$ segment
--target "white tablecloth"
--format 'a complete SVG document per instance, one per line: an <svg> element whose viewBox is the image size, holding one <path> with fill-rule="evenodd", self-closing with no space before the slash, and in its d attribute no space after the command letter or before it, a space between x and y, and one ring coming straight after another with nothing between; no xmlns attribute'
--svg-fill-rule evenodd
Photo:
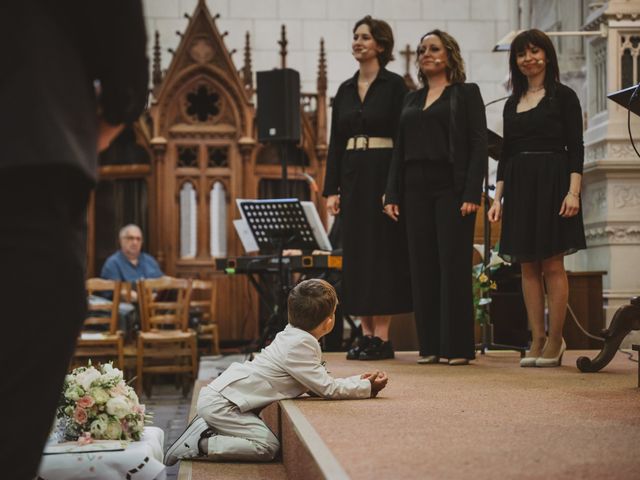
<svg viewBox="0 0 640 480"><path fill-rule="evenodd" d="M109 480L129 479L134 480L163 480L166 476L165 467L162 462L163 458L163 449L164 433L159 427L145 427L141 441L123 443L127 446L124 451L77 453L71 453L44 455L40 467L38 479L47 480L88 480L92 479Z"/></svg>

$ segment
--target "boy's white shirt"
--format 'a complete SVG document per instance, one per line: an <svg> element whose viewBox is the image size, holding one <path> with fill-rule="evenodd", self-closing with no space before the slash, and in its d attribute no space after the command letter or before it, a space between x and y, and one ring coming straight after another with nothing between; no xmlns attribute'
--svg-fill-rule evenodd
<svg viewBox="0 0 640 480"><path fill-rule="evenodd" d="M345 378L332 378L321 363L321 349L317 339L309 333L301 329L288 325L283 331L277 334L272 343L261 351L253 360L242 363L234 363L207 387L217 391L230 401L237 405L242 412L262 408L275 401L288 398L294 398L307 391L311 391L322 397L332 399L352 399L369 398L371 393L371 382L357 375Z"/></svg>

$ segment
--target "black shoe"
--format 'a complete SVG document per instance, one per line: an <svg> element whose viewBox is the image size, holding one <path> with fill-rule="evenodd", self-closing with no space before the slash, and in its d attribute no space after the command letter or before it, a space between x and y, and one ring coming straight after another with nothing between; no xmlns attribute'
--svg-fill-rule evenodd
<svg viewBox="0 0 640 480"><path fill-rule="evenodd" d="M366 336L362 336L355 339L350 348L347 352L346 359L349 360L358 360L361 352L368 347L373 337L368 335Z"/></svg>
<svg viewBox="0 0 640 480"><path fill-rule="evenodd" d="M391 341L383 341L378 337L373 337L370 342L367 348L360 352L359 359L362 360L377 360L390 359L394 358L394 353Z"/></svg>

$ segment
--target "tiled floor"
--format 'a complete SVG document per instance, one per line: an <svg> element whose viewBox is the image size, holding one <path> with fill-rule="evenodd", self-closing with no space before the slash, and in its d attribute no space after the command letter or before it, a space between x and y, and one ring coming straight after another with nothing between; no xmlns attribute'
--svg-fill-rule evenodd
<svg viewBox="0 0 640 480"><path fill-rule="evenodd" d="M141 402L146 404L146 409L154 414L153 425L163 429L165 434L164 443L165 451L178 437L186 427L191 403L191 393L187 398L183 397L180 389L176 389L174 385L166 384L154 384L151 398L141 397ZM215 357L203 357L200 362L199 379L211 379L215 378L234 361L242 361L246 360L246 355L230 355ZM179 467L179 463L171 467L167 467L167 480L176 480Z"/></svg>

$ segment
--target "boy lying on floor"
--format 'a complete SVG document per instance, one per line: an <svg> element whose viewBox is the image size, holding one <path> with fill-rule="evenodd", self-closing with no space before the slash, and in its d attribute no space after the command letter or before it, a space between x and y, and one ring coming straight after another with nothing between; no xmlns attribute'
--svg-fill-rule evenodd
<svg viewBox="0 0 640 480"><path fill-rule="evenodd" d="M310 279L300 283L291 292L288 299L289 325L277 335L272 343L258 354L253 361L233 364L215 380L201 390L197 405L197 414L186 429L167 451L164 463L171 466L181 459L193 459L213 461L239 460L246 461L271 461L280 448L279 441L256 413L274 401L296 397L306 392L330 399L353 399L372 398L387 385L388 378L385 372L366 373L346 378L332 378L321 363L321 351L318 340L334 328L337 297L332 286L324 280Z"/></svg>

